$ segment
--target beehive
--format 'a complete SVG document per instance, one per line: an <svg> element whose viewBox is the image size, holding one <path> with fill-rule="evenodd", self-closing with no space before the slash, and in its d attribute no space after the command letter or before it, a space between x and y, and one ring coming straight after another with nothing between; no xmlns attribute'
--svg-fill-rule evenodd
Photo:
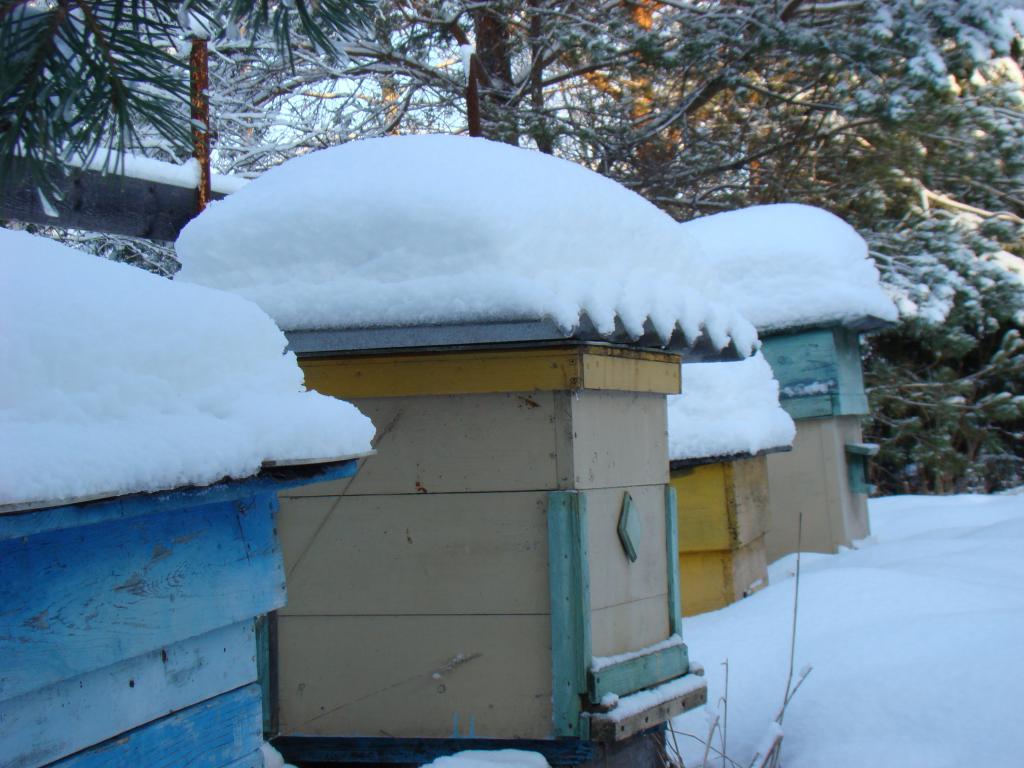
<svg viewBox="0 0 1024 768"><path fill-rule="evenodd" d="M802 512L801 549L830 553L868 535L867 496L870 490L866 477L866 459L878 449L862 441L861 418L869 412L863 381L859 341L860 327L837 326L800 330L765 337L763 352L780 384L780 402L796 421L797 433L792 452L769 456L767 463L770 493L770 522L766 536L766 548L769 561L795 551Z"/></svg>
<svg viewBox="0 0 1024 768"><path fill-rule="evenodd" d="M289 492L283 496L282 538L291 600L276 616L274 694L278 748L291 760L351 761L361 756L383 762L415 761L460 749L501 746L536 749L558 764L581 764L599 758L705 699L706 688L692 673L679 633L676 509L668 476L665 395L679 390L679 356L617 345L567 343L371 354L324 350L300 358L309 387L353 401L378 426L377 452L353 479ZM658 702L622 719L600 704L609 692L622 696L660 686Z"/></svg>

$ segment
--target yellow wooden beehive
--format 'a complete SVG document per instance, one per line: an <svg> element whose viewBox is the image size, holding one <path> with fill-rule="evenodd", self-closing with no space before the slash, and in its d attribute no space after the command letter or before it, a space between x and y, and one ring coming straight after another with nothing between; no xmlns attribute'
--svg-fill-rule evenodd
<svg viewBox="0 0 1024 768"><path fill-rule="evenodd" d="M672 462L671 484L676 489L679 509L679 550L681 602L684 615L693 615L719 609L757 590L766 583L765 535L768 519L768 491L765 455L759 455L697 464L690 462Z"/></svg>

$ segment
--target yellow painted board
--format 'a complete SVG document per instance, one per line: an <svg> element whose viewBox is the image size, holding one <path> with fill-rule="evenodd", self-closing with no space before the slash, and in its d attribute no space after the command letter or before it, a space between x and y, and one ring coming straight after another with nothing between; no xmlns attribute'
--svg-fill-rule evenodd
<svg viewBox="0 0 1024 768"><path fill-rule="evenodd" d="M672 471L670 481L676 490L679 513L679 552L705 552L731 549L735 544L735 520L734 501L731 491L731 468L729 463L721 462Z"/></svg>
<svg viewBox="0 0 1024 768"><path fill-rule="evenodd" d="M680 590L683 616L689 616L720 609L758 590L766 583L767 577L764 540L760 539L736 550L684 553L680 555Z"/></svg>
<svg viewBox="0 0 1024 768"><path fill-rule="evenodd" d="M300 359L307 386L322 393L344 398L409 396L594 389L674 394L680 391L679 357L673 354L614 347L581 345L576 346L499 350L411 353L392 355L351 355Z"/></svg>

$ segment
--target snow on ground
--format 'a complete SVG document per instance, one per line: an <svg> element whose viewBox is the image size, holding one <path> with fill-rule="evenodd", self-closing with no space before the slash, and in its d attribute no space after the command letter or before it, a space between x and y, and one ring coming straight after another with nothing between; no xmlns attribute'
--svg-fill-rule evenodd
<svg viewBox="0 0 1024 768"><path fill-rule="evenodd" d="M813 667L788 709L784 720L783 763L787 768L902 766L906 768L1021 765L1024 748L1020 698L1024 675L1024 496L892 497L870 501L872 537L837 555L802 556L795 668ZM793 600L795 555L772 565L770 586L729 608L684 620L684 637L692 657L704 663L709 681L709 708L676 718L675 730L706 737L711 711L724 694L724 660L728 658L728 754L746 767L778 710L786 684ZM699 765L704 746L682 734L677 738L687 766Z"/></svg>
<svg viewBox="0 0 1024 768"><path fill-rule="evenodd" d="M543 756L534 752L508 749L487 751L481 750L468 750L439 758L428 764L423 768L494 768L498 766L502 768L549 768L549 765Z"/></svg>
<svg viewBox="0 0 1024 768"><path fill-rule="evenodd" d="M750 353L756 336L752 326L728 305L714 299L720 279L674 220L635 193L579 165L537 152L476 138L434 135L364 139L295 158L269 171L224 200L213 203L183 230L175 246L183 267L176 279L230 290L257 302L285 329L403 325L550 318L570 330L585 311L601 332L612 332L617 317L632 334L640 336L648 319L665 339L678 325L691 342L704 332L719 349L733 341L743 355Z"/></svg>
<svg viewBox="0 0 1024 768"><path fill-rule="evenodd" d="M790 445L795 435L793 419L779 405L779 387L768 364L761 354L738 362L686 364L682 366L682 393L668 398L669 459L676 460L716 457L747 453L754 454L760 451Z"/></svg>
<svg viewBox="0 0 1024 768"><path fill-rule="evenodd" d="M0 228L0 434L0 506L172 488L252 475L268 460L284 461L345 456L368 451L374 431L371 422L350 404L305 390L295 356L284 352L286 337L257 306L234 295L192 285L178 284L135 268L76 251L45 238Z"/></svg>
<svg viewBox="0 0 1024 768"><path fill-rule="evenodd" d="M699 218L680 225L687 235L699 244L709 266L722 284L718 298L732 305L761 331L858 319L870 315L887 320L896 320L896 309L879 284L879 272L869 257L866 243L855 230L835 215L821 209L799 204L761 205Z"/></svg>

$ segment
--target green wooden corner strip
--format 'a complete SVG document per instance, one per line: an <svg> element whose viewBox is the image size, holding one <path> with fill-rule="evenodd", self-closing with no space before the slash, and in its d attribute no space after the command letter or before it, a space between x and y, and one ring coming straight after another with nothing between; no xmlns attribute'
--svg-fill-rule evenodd
<svg viewBox="0 0 1024 768"><path fill-rule="evenodd" d="M548 494L549 585L551 613L552 683L552 723L555 736L581 737L581 695L587 691L587 667L591 657L589 579L586 500L584 495L573 491L555 491Z"/></svg>
<svg viewBox="0 0 1024 768"><path fill-rule="evenodd" d="M588 693L589 700L596 705L608 692L624 696L685 675L688 671L688 655L686 645L679 644L605 668L597 672L591 672Z"/></svg>
<svg viewBox="0 0 1024 768"><path fill-rule="evenodd" d="M780 404L789 414L793 419L801 419L822 417L834 415L834 407L832 395L827 394L818 395L795 398L780 398Z"/></svg>
<svg viewBox="0 0 1024 768"><path fill-rule="evenodd" d="M666 552L667 564L667 583L669 622L670 634L682 634L681 621L681 612L678 537L678 510L676 488L671 484L666 484L665 489Z"/></svg>

